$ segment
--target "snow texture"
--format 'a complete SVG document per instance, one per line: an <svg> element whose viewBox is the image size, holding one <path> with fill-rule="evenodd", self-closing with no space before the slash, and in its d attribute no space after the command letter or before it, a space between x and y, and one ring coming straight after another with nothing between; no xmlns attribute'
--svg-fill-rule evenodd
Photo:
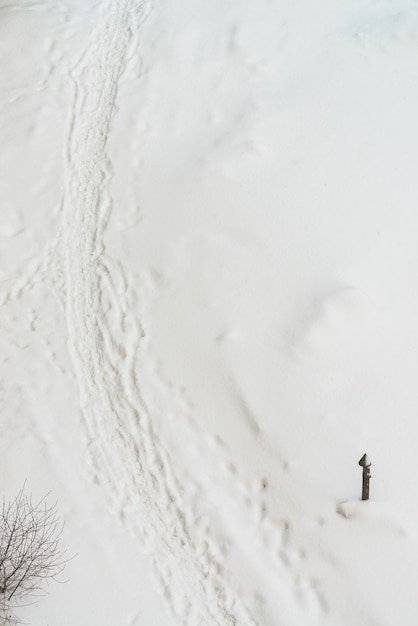
<svg viewBox="0 0 418 626"><path fill-rule="evenodd" d="M36 498L50 491L66 523L61 542L74 557L66 567L67 584L49 586L49 595L20 610L21 619L37 626L388 626L418 624L418 523L416 435L418 355L418 266L416 74L418 7L395 0L320 2L165 0L13 0L0 6L1 122L0 190L1 414L0 461L3 495L13 498L24 482ZM370 501L361 502L362 473L357 459L363 466L373 465Z"/></svg>

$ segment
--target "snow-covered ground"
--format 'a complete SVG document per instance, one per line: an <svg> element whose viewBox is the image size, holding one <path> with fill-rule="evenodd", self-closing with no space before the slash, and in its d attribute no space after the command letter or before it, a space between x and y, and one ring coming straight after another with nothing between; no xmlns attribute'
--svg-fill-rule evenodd
<svg viewBox="0 0 418 626"><path fill-rule="evenodd" d="M56 499L66 524L61 542L74 557L65 568L65 585L51 584L48 595L18 613L33 626L411 626L418 624L418 453L418 203L418 2L401 0L100 0L13 0L0 4L0 179L1 365L0 460L2 495L13 497L26 479L28 491ZM362 502L359 459L366 451L372 460L371 501Z"/></svg>

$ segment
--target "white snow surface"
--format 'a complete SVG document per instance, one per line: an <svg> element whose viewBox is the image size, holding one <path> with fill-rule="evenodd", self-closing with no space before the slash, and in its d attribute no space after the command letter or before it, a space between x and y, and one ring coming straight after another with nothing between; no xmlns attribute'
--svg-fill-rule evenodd
<svg viewBox="0 0 418 626"><path fill-rule="evenodd" d="M63 584L50 583L47 594L17 611L22 620L35 626L411 626L418 624L418 453L418 176L418 2L401 0L82 0L13 0L0 4L1 153L0 174L1 382L0 443L1 495L13 498L26 479L26 490L57 501L65 526L61 543L74 558L66 565ZM361 502L362 471L357 462L366 452L371 461L371 500Z"/></svg>

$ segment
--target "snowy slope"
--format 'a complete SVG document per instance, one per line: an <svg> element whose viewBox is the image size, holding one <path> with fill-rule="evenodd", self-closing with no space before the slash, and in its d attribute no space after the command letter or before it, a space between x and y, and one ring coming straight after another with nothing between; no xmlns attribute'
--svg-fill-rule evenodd
<svg viewBox="0 0 418 626"><path fill-rule="evenodd" d="M36 495L51 490L67 523L62 541L76 557L66 568L67 584L51 586L49 595L20 614L35 626L204 626L411 626L417 622L418 506L414 492L418 461L415 451L418 359L417 236L416 188L418 4L398 1L232 1L104 0L94 3L21 0L0 6L1 124L1 365L2 397L0 452L4 494L12 496L25 480ZM366 451L372 460L371 502L361 502L361 470L356 463Z"/></svg>

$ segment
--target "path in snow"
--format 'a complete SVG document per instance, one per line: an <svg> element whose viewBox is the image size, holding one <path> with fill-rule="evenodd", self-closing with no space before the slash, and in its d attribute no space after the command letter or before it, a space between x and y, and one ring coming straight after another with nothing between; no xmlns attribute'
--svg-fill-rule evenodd
<svg viewBox="0 0 418 626"><path fill-rule="evenodd" d="M90 42L71 74L74 97L68 138L67 179L63 211L63 241L66 264L67 319L69 342L79 387L86 441L94 478L108 488L113 508L154 555L157 575L172 611L182 624L250 625L255 623L228 583L220 555L215 555L210 538L200 529L197 542L191 530L200 528L190 509L186 510L175 475L154 431L151 417L141 396L135 374L135 360L143 332L137 319L131 314L130 295L122 268L106 255L103 239L111 208L106 186L112 169L106 158L106 144L117 97L118 81L124 66L132 18L145 15L145 4L125 1L104 2L101 16Z"/></svg>

